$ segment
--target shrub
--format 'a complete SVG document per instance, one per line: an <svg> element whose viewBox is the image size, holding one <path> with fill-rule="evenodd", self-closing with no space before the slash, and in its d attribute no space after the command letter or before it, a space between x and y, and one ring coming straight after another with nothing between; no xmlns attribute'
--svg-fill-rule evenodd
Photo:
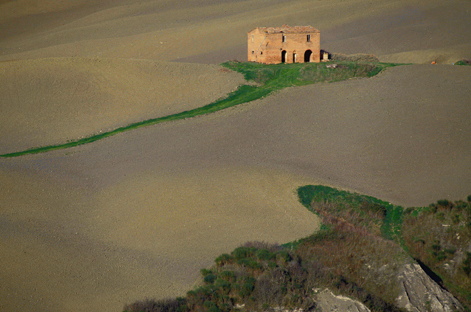
<svg viewBox="0 0 471 312"><path fill-rule="evenodd" d="M236 263L247 268L249 268L255 270L262 269L262 265L258 262L257 261L252 259L248 259L244 258L245 259L239 259Z"/></svg>
<svg viewBox="0 0 471 312"><path fill-rule="evenodd" d="M288 251L284 250L276 254L276 257L277 261L282 262L280 263L284 264L292 260L292 258Z"/></svg>
<svg viewBox="0 0 471 312"><path fill-rule="evenodd" d="M212 270L206 269L201 269L200 272L203 277L204 277L208 275L213 273Z"/></svg>
<svg viewBox="0 0 471 312"><path fill-rule="evenodd" d="M178 298L174 299L166 299L160 300L146 299L141 301L137 301L131 304L124 306L123 310L126 312L183 312L187 311L186 299L182 298Z"/></svg>
<svg viewBox="0 0 471 312"><path fill-rule="evenodd" d="M213 284L215 281L217 277L215 277L217 276L213 274L209 274L205 276L204 279L203 279L206 284Z"/></svg>
<svg viewBox="0 0 471 312"><path fill-rule="evenodd" d="M233 257L237 260L243 259L251 257L254 257L256 250L256 248L252 247L246 247L242 246L237 248L231 253Z"/></svg>
<svg viewBox="0 0 471 312"><path fill-rule="evenodd" d="M252 277L248 276L250 277L245 277L242 284L240 288L239 294L242 298L246 298L250 296L255 287L255 285L256 279Z"/></svg>
<svg viewBox="0 0 471 312"><path fill-rule="evenodd" d="M276 259L276 254L271 252L266 249L261 249L256 252L256 257L260 260L267 260L265 261Z"/></svg>
<svg viewBox="0 0 471 312"><path fill-rule="evenodd" d="M219 278L220 278L226 281L231 282L235 282L236 278L235 273L232 271L221 271L223 272L219 273Z"/></svg>
<svg viewBox="0 0 471 312"><path fill-rule="evenodd" d="M298 189L301 198L308 207L318 210L324 222L318 232L306 238L281 246L258 242L249 242L237 248L230 254L224 254L216 258L216 265L209 269L200 270L205 284L189 292L184 302L169 301L167 305L151 300L140 302L124 307L130 311L189 312L229 312L234 310L235 304L245 304L245 311L259 311L282 305L288 309L299 308L309 311L315 307L311 293L313 288L329 288L338 293L357 299L374 311L400 311L393 304L399 293L399 286L394 282L398 271L403 265L412 261L411 256L434 275L440 278L463 303L470 304L471 292L471 253L462 254L468 247L471 234L471 202L441 200L429 207L403 208L371 197L337 190L323 186L309 186ZM383 238L384 233L389 233L396 238L394 242ZM374 226L388 227L388 232L379 232ZM446 268L442 262L449 258ZM326 220L332 221L330 225L326 225ZM445 269L452 265L452 270Z"/></svg>
<svg viewBox="0 0 471 312"><path fill-rule="evenodd" d="M454 64L457 65L463 65L467 66L465 65L470 66L471 64L471 60L467 60L465 59L463 60L458 61Z"/></svg>
<svg viewBox="0 0 471 312"><path fill-rule="evenodd" d="M233 263L234 259L232 256L226 253L227 254L223 254L215 259L215 263L219 266L225 265L226 264Z"/></svg>
<svg viewBox="0 0 471 312"><path fill-rule="evenodd" d="M445 208L452 208L453 206L453 205L450 201L446 199L441 199L443 200L438 200L437 203L440 207Z"/></svg>

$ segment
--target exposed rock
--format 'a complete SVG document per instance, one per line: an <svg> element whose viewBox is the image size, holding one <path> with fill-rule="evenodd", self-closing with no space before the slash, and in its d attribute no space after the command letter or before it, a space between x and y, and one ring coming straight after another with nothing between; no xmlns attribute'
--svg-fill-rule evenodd
<svg viewBox="0 0 471 312"><path fill-rule="evenodd" d="M288 309L282 306L278 306L280 307L275 307L274 306L273 311L278 312L302 312L305 310L301 308Z"/></svg>
<svg viewBox="0 0 471 312"><path fill-rule="evenodd" d="M316 306L316 311L325 312L371 312L368 308L360 302L349 298L344 296L336 296L328 289L321 290L323 291L314 290L316 294L315 297L317 305Z"/></svg>
<svg viewBox="0 0 471 312"><path fill-rule="evenodd" d="M407 264L404 267L402 272L398 275L398 279L401 289L401 293L396 299L397 307L404 308L409 311L418 312L426 311L441 312L464 311L463 307L457 299L450 293L439 285L426 274L419 264Z"/></svg>

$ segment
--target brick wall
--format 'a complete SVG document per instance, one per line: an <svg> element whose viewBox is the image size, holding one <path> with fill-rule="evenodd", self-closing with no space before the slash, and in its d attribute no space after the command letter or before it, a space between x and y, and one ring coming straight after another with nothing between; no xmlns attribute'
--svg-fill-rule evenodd
<svg viewBox="0 0 471 312"><path fill-rule="evenodd" d="M284 62L289 63L320 62L320 32L311 27L293 27L286 26L279 28L257 28L248 33L248 61L270 64L276 64Z"/></svg>

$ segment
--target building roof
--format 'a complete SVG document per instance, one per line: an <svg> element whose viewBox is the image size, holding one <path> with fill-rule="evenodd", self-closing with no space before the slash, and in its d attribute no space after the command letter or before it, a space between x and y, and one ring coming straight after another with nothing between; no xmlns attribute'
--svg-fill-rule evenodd
<svg viewBox="0 0 471 312"><path fill-rule="evenodd" d="M261 32L264 32L269 34L280 33L316 33L320 32L319 30L311 26L293 26L283 25L280 27L258 27L251 31L252 32L257 29Z"/></svg>

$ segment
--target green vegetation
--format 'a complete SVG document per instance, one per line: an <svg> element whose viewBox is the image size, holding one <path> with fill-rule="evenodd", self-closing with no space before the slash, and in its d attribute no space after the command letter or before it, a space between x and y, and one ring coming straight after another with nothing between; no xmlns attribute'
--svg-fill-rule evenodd
<svg viewBox="0 0 471 312"><path fill-rule="evenodd" d="M400 311L391 304L366 290L360 285L351 281L346 277L332 273L329 267L324 261L323 257L316 257L317 252L303 260L300 255L305 255L306 249L287 250L285 247L258 242L249 242L230 253L222 255L215 260L215 265L210 269L201 270L203 284L188 292L186 298L168 299L157 301L147 300L124 306L124 311L173 311L177 312L194 311L226 312L238 310L251 311L262 311L269 310L275 307L283 307L288 309L301 308L305 310L312 310L316 304L312 288L327 287L336 291L358 298L374 311ZM336 239L343 234L326 231L330 234L321 233L322 240L327 238ZM167 302L166 309L161 307ZM316 241L315 234L312 239Z"/></svg>
<svg viewBox="0 0 471 312"><path fill-rule="evenodd" d="M471 66L471 60L461 60L455 63L454 64L454 65L458 65Z"/></svg>
<svg viewBox="0 0 471 312"><path fill-rule="evenodd" d="M471 196L467 197L467 202L461 200L453 202L446 199L442 199L426 207L412 207L405 209L377 199L372 197L338 190L329 187L308 185L299 188L298 193L301 203L312 211L320 215L325 223L344 227L349 226L353 229L362 230L369 234L374 234L386 239L395 241L410 256L424 265L438 277L442 285L450 291L464 304L471 306L471 255L469 248L471 241Z"/></svg>
<svg viewBox="0 0 471 312"><path fill-rule="evenodd" d="M341 218L348 220L358 227L364 228L370 232L401 243L401 229L403 208L370 196L362 195L339 190L325 186L319 185L315 186L309 185L298 188L298 195L302 204L314 213L323 214L330 214L330 217ZM335 205L335 210L327 209L329 203Z"/></svg>
<svg viewBox="0 0 471 312"><path fill-rule="evenodd" d="M323 222L321 229L311 236L283 245L276 245L259 242L250 242L216 258L213 267L201 270L202 278L201 285L190 291L184 299L167 300L169 309L152 309L152 305L159 305L163 301L149 301L147 311L203 312L256 311L272 311L278 308L312 310L316 308L317 295L315 289L331 289L334 293L344 295L360 301L373 311L401 311L395 304L400 291L397 276L405 265L418 261L439 282L464 304L471 306L471 253L468 248L471 242L471 195L467 202L442 200L427 207L403 208L370 196L353 193L319 185L309 185L298 188L299 201L307 208L321 217ZM127 305L124 310L131 312L142 311Z"/></svg>
<svg viewBox="0 0 471 312"><path fill-rule="evenodd" d="M305 85L320 82L333 82L358 77L371 77L388 67L400 65L401 64L342 62L338 63L336 68L327 68L328 63L313 63L268 65L244 62L228 62L221 65L227 68L242 73L247 81L253 81L259 85L243 85L226 97L202 107L167 116L150 119L125 126L106 132L61 144L39 147L17 152L0 155L0 157L16 157L24 155L42 153L60 149L64 149L90 143L124 132L147 126L154 125L165 122L189 118L211 113L244 103L250 102L267 96L273 92L288 87Z"/></svg>
<svg viewBox="0 0 471 312"><path fill-rule="evenodd" d="M442 284L464 303L471 307L471 255L470 251L471 241L471 196L465 201L460 200L455 202L443 199L426 207L410 208L406 209L403 218L402 235L409 254L423 263L433 271L442 280Z"/></svg>

